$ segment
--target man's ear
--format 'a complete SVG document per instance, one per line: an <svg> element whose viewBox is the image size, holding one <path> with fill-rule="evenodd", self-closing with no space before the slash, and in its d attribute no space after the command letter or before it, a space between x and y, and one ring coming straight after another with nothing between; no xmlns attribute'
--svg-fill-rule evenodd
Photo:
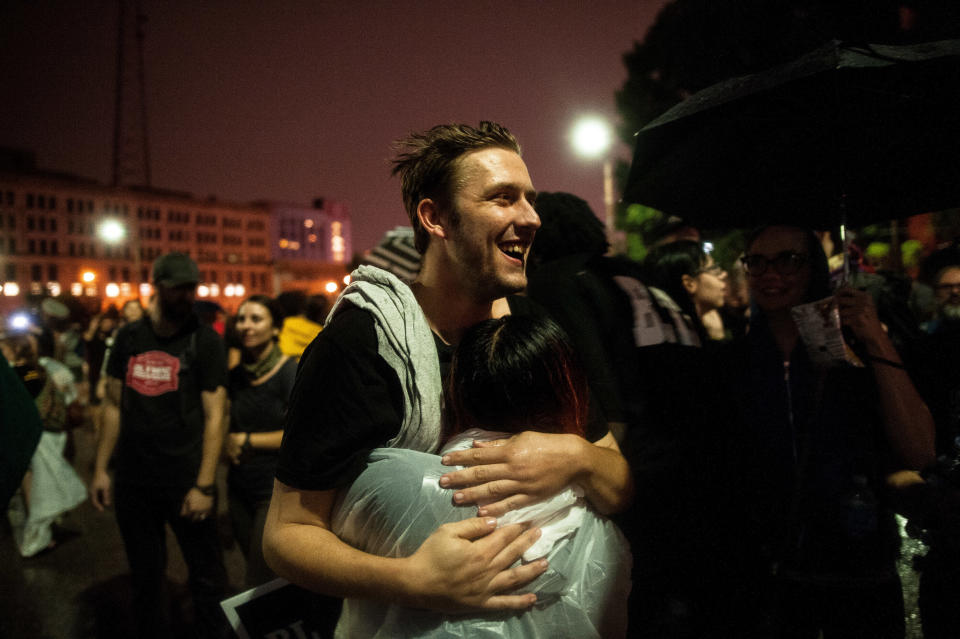
<svg viewBox="0 0 960 639"><path fill-rule="evenodd" d="M681 278L682 285L687 292L687 293L692 295L696 291L697 287L697 283L696 279L688 274L683 274Z"/></svg>
<svg viewBox="0 0 960 639"><path fill-rule="evenodd" d="M421 224L428 234L435 236L442 239L447 239L447 234L446 219L436 201L425 197L418 205L417 210L418 218Z"/></svg>

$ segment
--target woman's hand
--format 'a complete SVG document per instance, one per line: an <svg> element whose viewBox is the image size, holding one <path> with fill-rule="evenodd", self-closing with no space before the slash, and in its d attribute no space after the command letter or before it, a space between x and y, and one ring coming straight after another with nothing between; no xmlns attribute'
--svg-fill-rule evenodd
<svg viewBox="0 0 960 639"><path fill-rule="evenodd" d="M835 294L840 318L842 325L849 327L857 338L866 346L874 346L889 340L880 321L871 294L848 287L840 287Z"/></svg>
<svg viewBox="0 0 960 639"><path fill-rule="evenodd" d="M243 445L250 433L242 432L232 432L225 438L224 445L224 454L233 465L238 465L240 462L240 458L243 452Z"/></svg>

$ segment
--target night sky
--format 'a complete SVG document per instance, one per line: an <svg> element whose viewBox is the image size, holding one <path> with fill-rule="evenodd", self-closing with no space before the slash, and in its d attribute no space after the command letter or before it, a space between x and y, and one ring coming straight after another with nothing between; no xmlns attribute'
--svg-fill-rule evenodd
<svg viewBox="0 0 960 639"><path fill-rule="evenodd" d="M308 204L318 195L348 203L353 217L354 250L371 248L388 228L406 223L397 180L389 177L390 142L408 132L445 122L493 119L509 127L519 138L536 188L577 192L602 215L602 172L599 162L576 158L569 145L569 130L580 114L599 114L615 120L614 94L627 75L620 57L643 35L666 0L537 1L303 2L167 2L144 0L147 97L153 185L231 201L266 199ZM7 1L0 20L0 145L32 149L41 168L75 173L107 183L111 179L116 51L117 3L112 1L58 2ZM628 159L631 150L618 145L615 154Z"/></svg>

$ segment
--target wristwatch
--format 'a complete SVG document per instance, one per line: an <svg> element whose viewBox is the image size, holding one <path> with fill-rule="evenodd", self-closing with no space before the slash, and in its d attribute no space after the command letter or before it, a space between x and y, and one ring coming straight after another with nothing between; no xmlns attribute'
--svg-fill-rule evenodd
<svg viewBox="0 0 960 639"><path fill-rule="evenodd" d="M212 497L216 494L216 487L215 483L207 486L196 485L193 487L204 495Z"/></svg>

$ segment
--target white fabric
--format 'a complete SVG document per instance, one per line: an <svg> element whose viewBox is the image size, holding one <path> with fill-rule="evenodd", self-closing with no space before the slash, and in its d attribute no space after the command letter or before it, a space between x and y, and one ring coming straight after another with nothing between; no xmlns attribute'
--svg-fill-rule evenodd
<svg viewBox="0 0 960 639"><path fill-rule="evenodd" d="M492 612L467 615L448 615L367 600L346 598L335 636L370 639L420 638L511 637L526 639L562 639L615 638L624 636L632 560L626 542L614 524L585 507L582 522L576 530L554 543L547 555L548 571L517 592L536 592L539 603L526 612ZM439 456L411 450L379 448L372 451L366 468L350 486L339 494L332 514L331 529L345 542L365 552L384 557L405 557L413 554L440 525L474 517L475 506L454 506L450 490L439 488L439 477L452 469L441 464Z"/></svg>
<svg viewBox="0 0 960 639"><path fill-rule="evenodd" d="M53 382L56 391L60 393L64 399L64 403L68 406L78 399L78 391L75 383L73 374L68 367L59 361L42 355L38 360L39 364L44 368L49 380Z"/></svg>
<svg viewBox="0 0 960 639"><path fill-rule="evenodd" d="M351 305L370 312L375 321L378 341L378 353L397 373L403 390L405 406L403 423L399 434L387 443L386 447L403 448L432 452L439 446L441 433L442 387L437 350L433 335L426 318L410 288L394 275L377 267L361 266L351 274L351 282L340 295L330 312L327 322L346 307Z"/></svg>
<svg viewBox="0 0 960 639"><path fill-rule="evenodd" d="M57 517L85 501L87 492L85 486L63 454L67 439L67 432L56 433L44 431L31 461L31 487L29 508L25 503L22 491L15 496L7 510L15 541L22 556L29 557L47 548L52 539L51 526Z"/></svg>
<svg viewBox="0 0 960 639"><path fill-rule="evenodd" d="M529 562L547 555L558 541L573 534L582 523L587 512L582 488L574 485L566 488L556 495L543 501L514 510L498 518L498 527L519 523L529 522L532 526L540 527L542 534L535 544L523 554L523 561ZM462 450L470 448L475 440L486 441L509 438L512 434L478 429L470 429L450 439L442 449L441 455L456 450Z"/></svg>

